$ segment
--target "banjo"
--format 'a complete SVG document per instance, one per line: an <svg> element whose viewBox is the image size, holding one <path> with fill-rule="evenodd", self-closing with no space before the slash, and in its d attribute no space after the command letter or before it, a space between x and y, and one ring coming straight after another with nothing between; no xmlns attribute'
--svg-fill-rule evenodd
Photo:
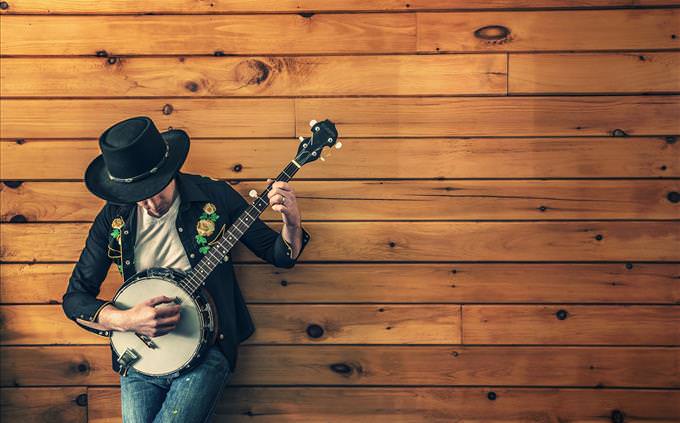
<svg viewBox="0 0 680 423"><path fill-rule="evenodd" d="M130 331L113 331L109 341L118 358L119 374L126 375L130 367L145 375L160 376L186 372L194 367L217 334L217 313L212 299L205 286L206 279L269 204L267 195L271 188L271 183L237 219L196 265L187 272L172 268L154 267L138 272L123 283L114 296L112 302L115 307L125 310L151 297L163 295L173 298L175 303L180 305L180 318L174 330L156 338ZM288 182L303 165L321 158L324 146L341 148L341 143L337 141L337 131L334 124L327 119L321 122L310 120L311 137L301 137L296 156L274 180ZM255 192L251 190L251 196L256 196Z"/></svg>

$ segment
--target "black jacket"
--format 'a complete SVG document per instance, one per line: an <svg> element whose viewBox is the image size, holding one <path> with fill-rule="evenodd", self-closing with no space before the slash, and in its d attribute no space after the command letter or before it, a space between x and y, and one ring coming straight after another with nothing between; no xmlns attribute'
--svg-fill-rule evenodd
<svg viewBox="0 0 680 423"><path fill-rule="evenodd" d="M74 268L64 295L62 306L66 315L84 329L102 336L110 337L112 331L102 331L90 328L77 322L76 318L95 322L99 311L111 301L99 298L100 287L108 272L112 261L116 264L125 281L136 273L134 262L134 249L136 233L136 204L119 205L107 202L98 213L89 231L84 248ZM223 224L225 232L250 204L227 183L204 176L178 172L176 181L181 201L176 222L176 227L190 263L193 268L203 256L195 237L197 233L196 225L206 203L214 203L218 217L213 234L207 237L208 243L221 235ZM220 331L217 342L230 363L231 372L235 370L238 353L238 345L252 335L255 328L235 276L230 252L227 261L218 265L206 280L206 287L214 299L218 310ZM291 259L292 250L281 235L258 218L240 240L256 255L276 267L292 268L298 259ZM120 246L112 233L112 222L118 216L124 220ZM303 227L303 242L299 257L311 237ZM117 357L112 348L112 370L118 371Z"/></svg>

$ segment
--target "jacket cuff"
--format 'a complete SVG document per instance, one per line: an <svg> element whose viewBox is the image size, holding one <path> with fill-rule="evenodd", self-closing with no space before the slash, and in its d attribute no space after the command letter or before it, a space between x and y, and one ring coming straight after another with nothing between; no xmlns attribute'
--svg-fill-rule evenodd
<svg viewBox="0 0 680 423"><path fill-rule="evenodd" d="M284 238L282 232L279 233L275 245L275 256L278 262L277 266L287 268L293 267L304 250L311 237L304 227L301 227L302 233L302 244L297 257L293 258L293 248Z"/></svg>
<svg viewBox="0 0 680 423"><path fill-rule="evenodd" d="M90 304L81 306L81 313L77 315L73 319L79 326L93 333L104 336L110 337L111 331L107 330L101 330L89 327L82 324L75 319L78 318L92 322L97 324L97 318L101 310L107 305L112 303L111 301L107 301L96 299Z"/></svg>

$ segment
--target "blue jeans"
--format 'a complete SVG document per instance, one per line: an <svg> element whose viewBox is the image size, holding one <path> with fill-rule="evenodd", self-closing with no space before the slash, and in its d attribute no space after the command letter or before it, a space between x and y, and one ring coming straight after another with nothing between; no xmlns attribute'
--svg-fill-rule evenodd
<svg viewBox="0 0 680 423"><path fill-rule="evenodd" d="M192 370L180 376L174 375L158 377L144 375L136 371L132 367L128 369L127 376L120 376L122 417L124 423L176 422L197 423L204 423L213 415L216 404L231 376L228 360L215 344L207 350L203 361Z"/></svg>

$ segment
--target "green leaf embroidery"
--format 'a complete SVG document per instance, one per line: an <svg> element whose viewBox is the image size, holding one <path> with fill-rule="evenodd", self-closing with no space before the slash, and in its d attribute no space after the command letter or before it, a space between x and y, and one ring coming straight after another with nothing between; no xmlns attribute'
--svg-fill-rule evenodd
<svg viewBox="0 0 680 423"><path fill-rule="evenodd" d="M209 251L210 247L208 246L203 246L199 248L199 252L203 253L201 254L205 254Z"/></svg>
<svg viewBox="0 0 680 423"><path fill-rule="evenodd" d="M114 238L118 238L120 235L120 230L117 228L116 228L111 232L111 236Z"/></svg>

